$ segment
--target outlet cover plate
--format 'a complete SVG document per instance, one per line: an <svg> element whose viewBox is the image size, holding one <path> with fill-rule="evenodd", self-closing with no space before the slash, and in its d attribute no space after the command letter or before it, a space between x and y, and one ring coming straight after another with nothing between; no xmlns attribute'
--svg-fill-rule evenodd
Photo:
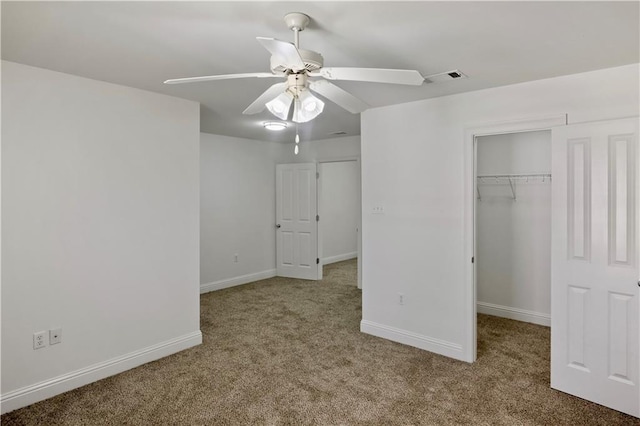
<svg viewBox="0 0 640 426"><path fill-rule="evenodd" d="M39 349L43 348L47 346L46 339L47 332L45 331L41 331L33 334L33 349Z"/></svg>

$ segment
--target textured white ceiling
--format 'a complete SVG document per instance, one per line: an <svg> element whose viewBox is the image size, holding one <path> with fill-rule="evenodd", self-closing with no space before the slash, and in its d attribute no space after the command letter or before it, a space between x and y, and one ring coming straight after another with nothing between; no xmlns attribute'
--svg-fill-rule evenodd
<svg viewBox="0 0 640 426"><path fill-rule="evenodd" d="M287 12L298 11L308 14L313 21L300 35L301 47L322 53L326 66L343 66L417 69L424 75L458 69L469 75L468 79L415 87L371 83L337 82L339 86L375 107L640 62L639 2L598 2L2 2L2 59L190 99L201 103L201 129L206 132L262 140L293 141L293 129L278 133L264 131L260 123L273 118L267 111L254 116L243 116L242 111L274 81L270 79L245 79L167 86L162 83L165 79L204 75L268 71L269 55L255 40L256 35L291 41L293 35L281 19ZM352 136L360 133L359 115L353 115L328 102L324 113L315 120L300 126L303 139L325 139L338 130Z"/></svg>

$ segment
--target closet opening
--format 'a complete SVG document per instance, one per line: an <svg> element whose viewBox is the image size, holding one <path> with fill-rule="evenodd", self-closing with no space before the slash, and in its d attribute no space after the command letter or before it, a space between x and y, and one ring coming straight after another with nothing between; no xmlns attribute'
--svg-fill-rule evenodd
<svg viewBox="0 0 640 426"><path fill-rule="evenodd" d="M539 130L478 136L474 137L475 171L476 187L474 217L475 244L474 257L475 269L477 358L498 352L506 354L511 350L525 352L526 357L521 353L512 353L514 359L528 359L529 363L538 361L548 368L551 306L550 294L551 268L551 130Z"/></svg>

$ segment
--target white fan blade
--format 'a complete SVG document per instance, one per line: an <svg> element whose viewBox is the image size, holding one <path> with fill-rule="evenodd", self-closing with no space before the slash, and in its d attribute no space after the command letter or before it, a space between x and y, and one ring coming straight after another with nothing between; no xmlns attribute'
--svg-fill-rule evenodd
<svg viewBox="0 0 640 426"><path fill-rule="evenodd" d="M195 77L186 78L170 79L163 82L166 84L176 84L198 82L229 79L250 78L254 77L261 78L265 78L276 77L281 78L285 76L269 73L264 72L262 73L242 73L236 74L218 75Z"/></svg>
<svg viewBox="0 0 640 426"><path fill-rule="evenodd" d="M294 71L300 71L305 69L305 65L297 49L294 44L272 38L260 37L255 38L273 55L280 59L283 66Z"/></svg>
<svg viewBox="0 0 640 426"><path fill-rule="evenodd" d="M325 80L318 80L310 83L309 89L321 95L339 106L352 113L359 113L367 109L368 105L359 99L337 86Z"/></svg>
<svg viewBox="0 0 640 426"><path fill-rule="evenodd" d="M277 83L269 87L265 92L264 92L250 105L242 113L248 115L259 113L265 109L265 104L273 99L281 93L285 91L288 83Z"/></svg>
<svg viewBox="0 0 640 426"><path fill-rule="evenodd" d="M382 69L372 68L322 68L317 72L310 73L311 76L320 76L330 80L343 80L360 81L380 83L402 84L409 85L420 85L424 82L424 78L418 71L414 70Z"/></svg>

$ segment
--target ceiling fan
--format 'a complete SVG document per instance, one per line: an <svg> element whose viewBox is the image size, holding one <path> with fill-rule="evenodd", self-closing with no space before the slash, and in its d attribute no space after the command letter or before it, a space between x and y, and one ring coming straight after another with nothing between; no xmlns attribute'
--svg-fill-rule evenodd
<svg viewBox="0 0 640 426"><path fill-rule="evenodd" d="M271 54L270 66L271 72L244 73L183 78L166 80L164 84L174 84L244 78L278 78L287 80L272 85L244 110L243 114L251 115L261 112L266 108L274 115L282 120L288 120L290 116L292 121L299 123L310 121L321 113L325 103L310 92L316 93L352 113L359 113L367 109L369 105L327 80L343 80L411 85L420 86L426 79L416 70L381 69L375 68L346 68L324 67L323 56L316 52L299 48L299 34L309 24L310 18L302 13L295 12L285 15L284 20L287 25L294 33L294 43L263 37L257 37L258 42L262 44ZM292 103L294 106L292 115L290 112Z"/></svg>

